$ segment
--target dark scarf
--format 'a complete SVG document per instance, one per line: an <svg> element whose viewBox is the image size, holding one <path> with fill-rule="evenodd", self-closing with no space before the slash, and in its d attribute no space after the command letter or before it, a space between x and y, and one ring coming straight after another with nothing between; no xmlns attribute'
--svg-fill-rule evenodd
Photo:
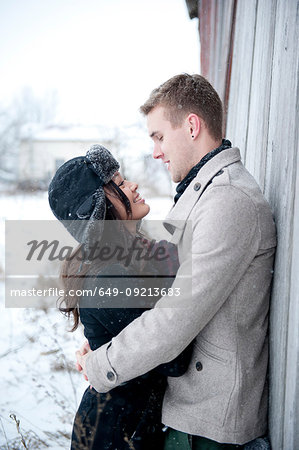
<svg viewBox="0 0 299 450"><path fill-rule="evenodd" d="M211 159L215 156L222 151L226 149L231 148L231 143L229 140L223 139L221 144L218 148L214 149L205 155L189 172L186 176L178 185L176 189L177 194L176 194L174 198L174 202L176 203L181 196L194 178L195 178L201 168Z"/></svg>

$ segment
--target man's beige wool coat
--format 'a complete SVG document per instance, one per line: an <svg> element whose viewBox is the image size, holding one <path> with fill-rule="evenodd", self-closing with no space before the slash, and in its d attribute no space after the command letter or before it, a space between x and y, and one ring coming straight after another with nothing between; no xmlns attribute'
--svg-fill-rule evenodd
<svg viewBox="0 0 299 450"><path fill-rule="evenodd" d="M179 297L163 297L152 310L147 311L124 329L117 337L91 354L87 359L87 374L91 385L99 392L107 392L121 383L145 373L159 364L172 360L195 338L193 355L187 372L179 378L169 377L167 390L164 398L162 420L164 424L181 431L206 437L220 442L243 444L265 433L267 429L267 414L268 392L267 383L269 298L276 241L275 227L270 209L257 184L241 163L239 148L230 148L221 152L206 163L172 209L164 222L173 243L178 243L180 268L173 286L182 289ZM190 276L192 265L192 295L190 295Z"/></svg>

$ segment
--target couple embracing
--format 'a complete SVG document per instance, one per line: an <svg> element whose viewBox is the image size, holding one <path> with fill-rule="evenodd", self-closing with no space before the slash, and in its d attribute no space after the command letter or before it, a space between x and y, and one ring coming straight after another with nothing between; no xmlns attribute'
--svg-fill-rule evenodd
<svg viewBox="0 0 299 450"><path fill-rule="evenodd" d="M140 111L147 117L148 132L154 143L153 157L166 163L173 182L178 183L173 207L163 223L169 234L169 240L152 243L139 231L140 220L148 214L149 207L138 193L136 183L123 179L118 163L107 149L95 144L84 156L69 160L57 171L49 187L49 198L51 209L80 243L72 258L63 265L62 278L66 292L62 309L74 318L74 331L81 320L88 342L77 353L77 366L91 385L84 394L74 421L71 449L125 450L130 449L197 449L239 449L267 433L268 387L267 383L269 298L276 241L275 228L270 208L256 182L243 166L239 152L222 134L222 104L215 90L202 76L183 74L172 78L153 91ZM135 252L128 265L121 256L110 259L89 257L96 241L99 247L130 249L134 245ZM100 293L91 300L66 295L70 289L78 290L83 287ZM124 292L149 293L148 279L154 280L160 297L127 296ZM192 279L184 283L188 267L192 267ZM179 298L172 295L175 289L185 289ZM141 253L152 257L138 258ZM119 294L111 298L111 291Z"/></svg>

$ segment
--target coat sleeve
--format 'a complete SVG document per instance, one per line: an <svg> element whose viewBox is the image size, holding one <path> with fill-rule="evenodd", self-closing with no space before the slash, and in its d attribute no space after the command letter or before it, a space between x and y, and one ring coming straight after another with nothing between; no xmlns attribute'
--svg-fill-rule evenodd
<svg viewBox="0 0 299 450"><path fill-rule="evenodd" d="M138 376L161 364L172 360L184 350L220 309L247 269L257 253L260 241L260 232L258 224L258 214L255 206L250 198L240 190L230 185L213 187L206 191L202 200L195 205L192 226L192 250L181 264L172 287L180 289L180 297L163 297L153 309L145 312L108 343L89 355L87 359L87 374L90 382L98 392L106 392L123 382ZM192 264L192 295L190 295L188 272Z"/></svg>
<svg viewBox="0 0 299 450"><path fill-rule="evenodd" d="M130 308L128 309L107 309L100 314L97 310L91 313L95 319L99 316L99 325L104 325L106 329L113 333L113 337L119 333L128 325L143 313L144 310ZM162 375L166 376L179 377L185 373L189 364L193 347L193 342L189 346L170 362L162 364L155 368L155 370Z"/></svg>
<svg viewBox="0 0 299 450"><path fill-rule="evenodd" d="M91 349L95 350L102 345L110 341L112 337L116 336L128 325L143 313L147 309L141 308L107 308L109 301L113 303L113 299L107 294L106 296L93 298L92 301L94 303L93 307L86 307L86 301L81 301L80 312L81 320L84 326L84 333L89 342ZM94 292L95 287L101 287L104 292L111 293L113 288L123 291L124 279L131 272L118 263L110 267L107 267L93 278L89 278L84 285L85 289L90 290ZM191 344L171 362L159 366L154 370L165 376L169 376L178 377L185 373L188 367L192 351L193 344ZM130 278L128 286L132 290L137 287L141 288L143 285L143 278L134 278L132 283ZM127 297L123 294L118 296L117 303L126 305ZM117 278L108 279L110 273L117 274ZM134 303L138 304L138 298ZM90 306L90 300L87 305Z"/></svg>

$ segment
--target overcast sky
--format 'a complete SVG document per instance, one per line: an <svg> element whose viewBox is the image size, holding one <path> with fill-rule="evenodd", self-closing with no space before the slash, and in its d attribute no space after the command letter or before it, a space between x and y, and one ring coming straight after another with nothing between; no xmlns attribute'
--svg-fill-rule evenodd
<svg viewBox="0 0 299 450"><path fill-rule="evenodd" d="M194 73L199 72L199 58L198 19L190 20L184 0L0 0L0 103L6 103L19 92L22 86L31 86L36 94L41 97L51 90L56 91L59 101L58 118L65 122L101 123L114 126L134 123L141 118L137 109L146 99L152 89L173 75L183 72Z"/></svg>

